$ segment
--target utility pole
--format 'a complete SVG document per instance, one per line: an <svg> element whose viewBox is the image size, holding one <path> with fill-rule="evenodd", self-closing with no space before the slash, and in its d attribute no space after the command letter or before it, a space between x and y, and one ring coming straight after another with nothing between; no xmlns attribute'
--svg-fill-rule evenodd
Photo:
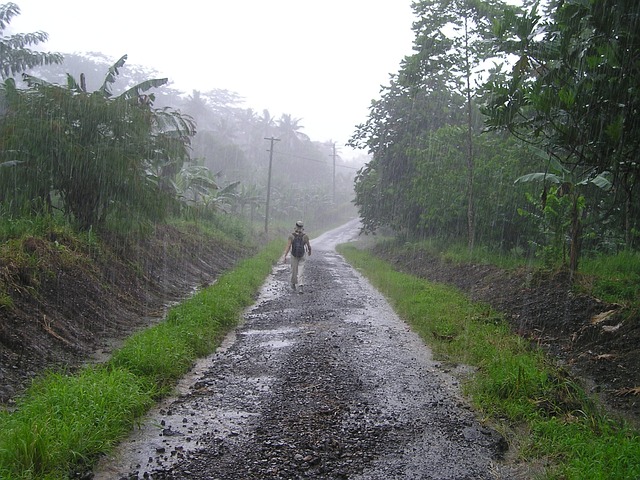
<svg viewBox="0 0 640 480"><path fill-rule="evenodd" d="M271 180L272 164L273 154L273 150L274 142L280 140L273 137L263 138L270 141L269 156L268 180L267 191L266 205L265 218L265 234L269 233L268 232L268 228L269 208L270 200Z"/></svg>
<svg viewBox="0 0 640 480"><path fill-rule="evenodd" d="M331 156L332 156L333 160L333 170L332 189L332 193L333 203L335 206L336 200L336 150L336 146L335 142L333 142L332 147L333 152Z"/></svg>

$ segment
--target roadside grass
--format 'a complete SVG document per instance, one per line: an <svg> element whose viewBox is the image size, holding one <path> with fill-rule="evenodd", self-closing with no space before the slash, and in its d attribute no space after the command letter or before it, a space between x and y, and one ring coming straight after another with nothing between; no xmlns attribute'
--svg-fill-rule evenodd
<svg viewBox="0 0 640 480"><path fill-rule="evenodd" d="M602 255L583 259L580 268L580 286L590 294L607 302L626 305L634 309L637 314L640 309L640 299L638 295L640 288L640 252L624 251L614 255Z"/></svg>
<svg viewBox="0 0 640 480"><path fill-rule="evenodd" d="M90 466L102 454L106 453L129 432L136 422L158 398L169 393L177 380L189 370L195 359L213 352L226 332L238 323L243 310L253 302L256 294L282 250L282 241L274 241L254 257L241 261L233 270L221 275L217 282L170 309L165 321L133 336L104 364L86 367L74 374L48 373L35 382L16 403L13 411L0 411L0 479L63 479Z"/></svg>
<svg viewBox="0 0 640 480"><path fill-rule="evenodd" d="M57 373L50 373L35 382L14 412L1 412L0 417L0 478L6 479L67 478L72 468L79 468L89 463L91 458L109 449L130 430L137 418L152 405L153 386L123 369L97 367L83 369L77 376L69 376Z"/></svg>
<svg viewBox="0 0 640 480"><path fill-rule="evenodd" d="M472 302L458 290L395 271L390 264L374 257L365 251L348 244L337 247L339 252L387 297L400 317L410 324L432 350L436 359L453 364L464 364L474 367L474 374L465 379L464 390L480 413L497 428L503 429L506 437L521 444L519 455L526 460L541 459L551 464L542 478L576 480L585 478L615 480L640 478L640 434L622 421L609 418L562 369L553 364L543 352L510 331L507 322L487 305ZM514 432L523 428L528 434L516 437Z"/></svg>
<svg viewBox="0 0 640 480"><path fill-rule="evenodd" d="M472 263L494 265L506 269L510 269L525 265L530 267L543 264L535 259L527 258L522 250L516 248L506 252L498 248L479 244L470 250L466 242L452 241L436 238L430 238L418 241L404 241L395 236L386 236L378 234L375 243L378 248L407 251L413 254L425 253L430 256L438 257L454 264Z"/></svg>
<svg viewBox="0 0 640 480"><path fill-rule="evenodd" d="M581 258L575 288L609 303L618 304L637 310L640 305L640 299L637 294L640 289L640 252L627 250L612 254L587 254ZM525 257L523 251L518 248L506 253L483 245L477 245L471 252L466 243L454 242L446 243L438 239L429 239L417 242L400 243L396 237L384 237L375 243L381 248L399 249L417 254L421 252L458 264L469 263L494 265L506 269L510 269L526 266L530 268L543 270L550 268L538 259ZM562 269L562 265L557 265L555 269Z"/></svg>
<svg viewBox="0 0 640 480"><path fill-rule="evenodd" d="M20 238L26 236L34 236L57 235L63 232L68 235L72 234L73 230L65 220L60 216L44 214L43 215L21 216L13 216L6 212L0 211L0 242L4 242L10 239Z"/></svg>

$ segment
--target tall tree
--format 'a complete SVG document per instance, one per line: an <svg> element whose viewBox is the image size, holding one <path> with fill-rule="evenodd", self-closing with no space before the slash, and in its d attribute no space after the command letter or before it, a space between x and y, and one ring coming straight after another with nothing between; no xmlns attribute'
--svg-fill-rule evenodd
<svg viewBox="0 0 640 480"><path fill-rule="evenodd" d="M504 6L501 0L421 0L414 3L414 9L421 19L413 25L418 39L414 48L419 59L424 57L432 58L435 45L439 47L436 51L442 52L451 74L448 82L453 90L465 98L466 136L465 140L466 172L467 233L469 249L473 249L475 238L475 210L474 179L475 175L474 138L478 134L474 130L476 123L474 117L476 113L475 99L481 89L481 78L486 62L494 56L494 52L487 41L490 33L493 19Z"/></svg>
<svg viewBox="0 0 640 480"><path fill-rule="evenodd" d="M5 35L5 31L13 18L20 14L20 8L15 3L0 4L0 78L4 80L17 74L36 66L62 62L63 58L61 54L41 52L33 50L29 47L34 46L47 41L48 37L47 33L40 31L31 33L21 34Z"/></svg>
<svg viewBox="0 0 640 480"><path fill-rule="evenodd" d="M299 146L304 141L309 141L309 137L301 131L305 127L300 123L302 119L295 118L289 114L282 114L276 123L278 136L283 143L282 144L286 149L293 150Z"/></svg>
<svg viewBox="0 0 640 480"><path fill-rule="evenodd" d="M409 229L413 233L417 233L420 210L411 196L411 180L415 175L415 151L427 148L419 143L433 138L426 133L452 123L463 121L466 126L466 191L468 244L472 248L475 236L474 159L473 140L477 133L477 109L474 102L477 90L474 80L478 75L478 68L490 55L485 38L490 19L499 5L498 1L483 2L472 0L419 0L412 5L417 18L413 25L415 53L404 58L398 75L392 77L390 86L382 90L382 99L373 103L367 123L359 126L350 143L356 147L367 147L373 154L381 205L389 205L389 210L381 208L380 213L386 212L387 220L394 219L391 226ZM374 169L365 169L358 178L363 181L363 174L372 173Z"/></svg>

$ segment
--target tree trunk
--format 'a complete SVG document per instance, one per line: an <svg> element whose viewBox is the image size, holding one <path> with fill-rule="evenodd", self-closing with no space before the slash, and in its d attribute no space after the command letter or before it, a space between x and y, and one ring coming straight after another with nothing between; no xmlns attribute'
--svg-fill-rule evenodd
<svg viewBox="0 0 640 480"><path fill-rule="evenodd" d="M469 250L473 250L475 241L475 223L474 200L474 169L473 146L472 102L471 97L470 77L471 77L468 40L467 20L465 16L464 27L465 25L465 54L466 82L467 86L466 90L467 102L467 216L468 238L468 246Z"/></svg>
<svg viewBox="0 0 640 480"><path fill-rule="evenodd" d="M570 256L569 262L570 276L570 281L573 282L574 276L578 269L578 265L581 247L581 243L582 223L580 217L578 203L579 195L574 195L573 202L571 224L571 233Z"/></svg>
<svg viewBox="0 0 640 480"><path fill-rule="evenodd" d="M628 191L625 200L624 226L625 236L625 248L629 251L632 247L631 222L631 205L632 195L631 191Z"/></svg>

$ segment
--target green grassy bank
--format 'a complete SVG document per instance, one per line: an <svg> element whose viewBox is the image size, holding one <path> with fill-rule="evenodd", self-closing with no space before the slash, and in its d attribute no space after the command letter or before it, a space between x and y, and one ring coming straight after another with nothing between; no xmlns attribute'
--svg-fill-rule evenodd
<svg viewBox="0 0 640 480"><path fill-rule="evenodd" d="M567 375L550 361L541 350L536 349L519 336L512 334L506 321L488 306L472 302L456 289L397 272L390 265L351 245L339 246L339 252L369 279L372 284L386 296L396 311L428 343L437 359L455 364L465 364L475 367L475 373L465 380L465 392L483 417L502 432L512 444L518 444L520 459L549 465L539 478L577 480L627 480L640 478L640 434L624 423L607 417Z"/></svg>
<svg viewBox="0 0 640 480"><path fill-rule="evenodd" d="M169 392L177 380L187 372L195 360L213 352L226 333L237 324L244 309L253 303L257 292L282 252L283 247L281 239L271 243L256 256L242 261L232 270L222 275L216 283L171 309L164 322L130 337L106 364L87 367L72 375L53 373L42 376L17 402L14 411L0 411L0 479L69 479L70 472L90 467L100 455L109 451L127 435L138 419L162 396Z"/></svg>

